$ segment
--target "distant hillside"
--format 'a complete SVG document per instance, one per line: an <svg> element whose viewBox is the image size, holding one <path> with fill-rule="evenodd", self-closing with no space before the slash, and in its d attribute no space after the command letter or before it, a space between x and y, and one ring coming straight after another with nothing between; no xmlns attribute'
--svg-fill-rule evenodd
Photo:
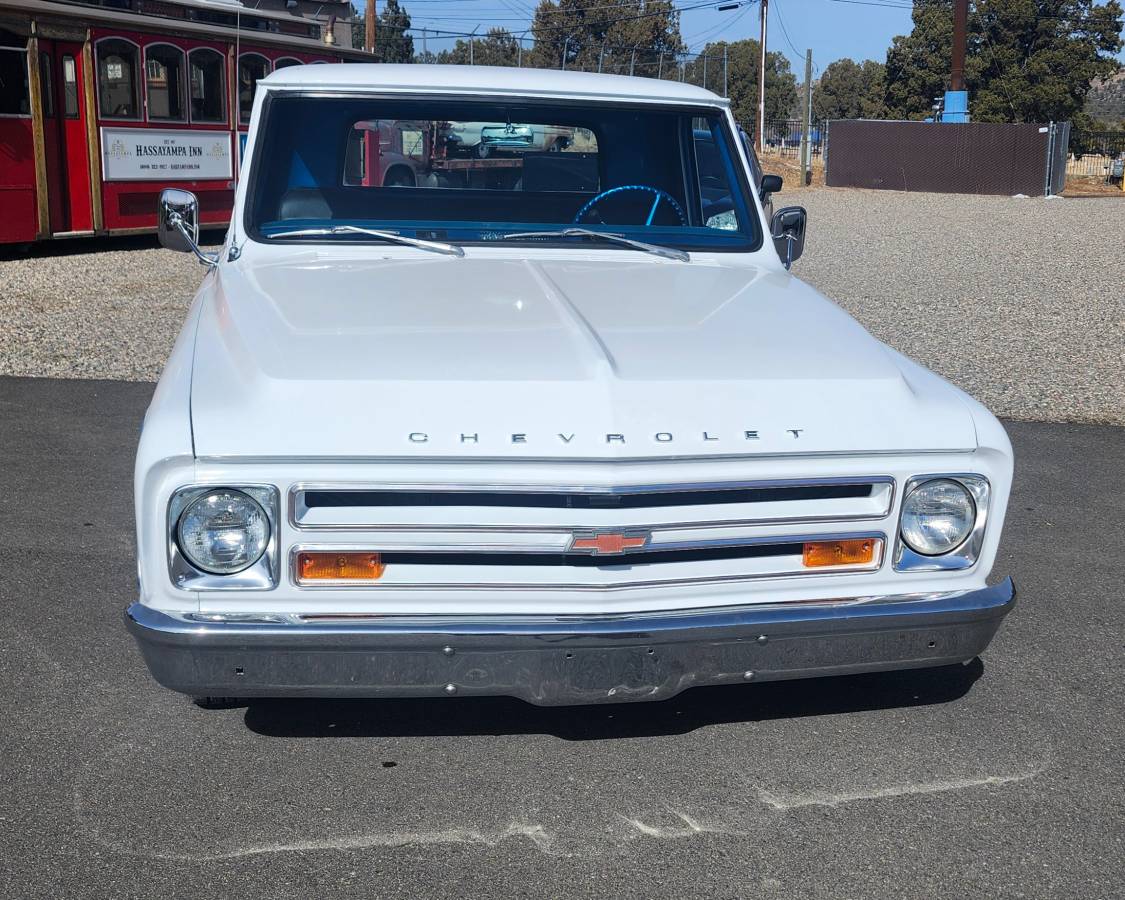
<svg viewBox="0 0 1125 900"><path fill-rule="evenodd" d="M1094 81L1087 98L1085 110L1087 114L1096 119L1108 122L1125 122L1125 69L1103 81Z"/></svg>

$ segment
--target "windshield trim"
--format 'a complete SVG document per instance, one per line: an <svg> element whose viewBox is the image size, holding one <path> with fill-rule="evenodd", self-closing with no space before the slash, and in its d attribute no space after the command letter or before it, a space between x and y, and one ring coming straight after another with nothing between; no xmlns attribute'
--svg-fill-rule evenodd
<svg viewBox="0 0 1125 900"><path fill-rule="evenodd" d="M583 102L615 108L656 108L669 110L682 115L719 116L722 122L721 132L738 186L741 190L751 217L750 230L745 242L733 247L667 244L659 246L699 253L748 255L760 251L764 245L765 230L757 213L755 188L751 185L732 126L729 107L721 103L710 105L673 101L658 102L623 98L619 101L579 96L540 97L529 94L512 94L511 99L527 99L546 106L571 106ZM262 167L266 148L258 138L267 131L277 100L282 98L321 99L353 99L358 96L399 101L411 98L426 100L454 99L481 102L475 95L451 91L425 92L376 91L355 89L313 90L269 89L262 99L262 107L256 125L253 152L244 162L242 177L248 180L240 222L246 239L256 244L267 245L271 243L251 219L259 188L258 170ZM495 246L502 242L490 240L457 240L461 246ZM310 238L285 241L286 245L325 245L327 241ZM621 252L607 243L599 245L591 242L586 249ZM690 165L697 165L693 153ZM574 245L569 243L558 247L563 249Z"/></svg>

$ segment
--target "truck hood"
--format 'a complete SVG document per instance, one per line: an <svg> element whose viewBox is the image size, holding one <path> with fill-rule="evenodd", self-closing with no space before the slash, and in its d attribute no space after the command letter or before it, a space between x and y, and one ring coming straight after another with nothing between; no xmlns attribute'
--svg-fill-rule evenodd
<svg viewBox="0 0 1125 900"><path fill-rule="evenodd" d="M191 406L197 456L625 458L973 449L976 445L972 416L957 392L938 379L903 372L887 348L812 288L785 272L695 261L687 264L613 254L613 259L419 258L364 259L309 251L275 262L222 267L205 288L195 349Z"/></svg>

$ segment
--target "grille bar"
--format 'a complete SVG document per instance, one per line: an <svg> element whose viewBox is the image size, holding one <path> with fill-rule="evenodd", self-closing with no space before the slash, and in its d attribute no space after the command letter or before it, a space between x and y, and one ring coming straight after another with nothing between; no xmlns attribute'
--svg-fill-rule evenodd
<svg viewBox="0 0 1125 900"><path fill-rule="evenodd" d="M445 491L309 490L304 493L304 503L307 508L402 507L502 507L560 509L636 509L833 499L870 497L874 486L870 483L793 486L722 488L707 490L656 490L640 493L591 492L587 493L552 492Z"/></svg>
<svg viewBox="0 0 1125 900"><path fill-rule="evenodd" d="M300 530L543 531L629 527L656 529L704 528L794 522L825 522L873 520L885 517L892 508L894 480L886 476L866 477L702 484L627 485L615 487L460 485L296 485L290 492L290 523Z"/></svg>
<svg viewBox="0 0 1125 900"><path fill-rule="evenodd" d="M387 565L456 566L517 566L602 568L682 562L696 562L793 555L801 554L803 543L774 543L759 545L723 546L682 549L656 550L600 556L578 553L525 553L451 552L380 552L381 561Z"/></svg>

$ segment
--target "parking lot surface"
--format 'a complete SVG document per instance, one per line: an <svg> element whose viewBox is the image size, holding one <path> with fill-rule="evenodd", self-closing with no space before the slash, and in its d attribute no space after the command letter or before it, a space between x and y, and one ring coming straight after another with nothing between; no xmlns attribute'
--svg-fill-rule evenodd
<svg viewBox="0 0 1125 900"><path fill-rule="evenodd" d="M1015 576L1021 599L982 661L943 670L694 690L662 704L543 710L513 700L273 701L208 712L152 683L120 617L135 591L130 469L150 384L0 378L0 602L0 677L7 699L0 736L0 895L15 897L491 897L572 895L670 897L1121 897L1125 883L1125 627L1121 547L1125 430L1111 427L1011 423L1018 470L997 572Z"/></svg>

